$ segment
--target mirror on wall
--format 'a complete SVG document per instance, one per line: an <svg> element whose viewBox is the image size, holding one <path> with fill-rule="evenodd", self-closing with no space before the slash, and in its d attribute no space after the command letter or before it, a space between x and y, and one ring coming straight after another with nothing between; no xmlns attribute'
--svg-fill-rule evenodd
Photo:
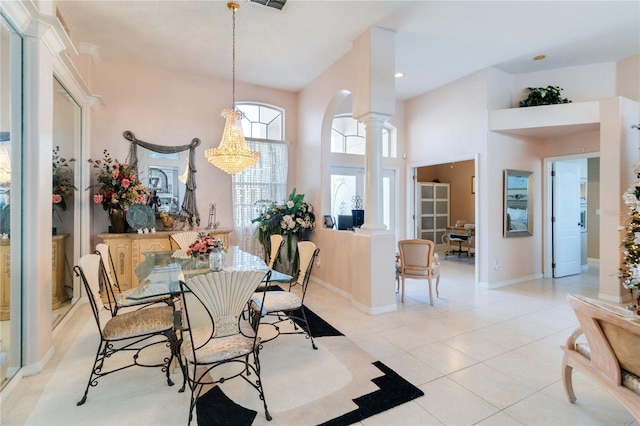
<svg viewBox="0 0 640 426"><path fill-rule="evenodd" d="M132 143L129 154L129 163L137 169L140 181L151 190L150 206L155 211L160 230L177 229L163 224L172 223L182 228L186 222L193 227L197 227L201 223L196 201L195 166L195 149L200 143L199 138L194 138L190 144L173 146L158 145L140 140L130 131L125 131L123 136ZM174 219L167 221L165 215L169 215Z"/></svg>
<svg viewBox="0 0 640 426"><path fill-rule="evenodd" d="M504 172L504 237L523 237L533 235L533 224L532 217L533 213L532 186L532 178L533 172L507 169Z"/></svg>
<svg viewBox="0 0 640 426"><path fill-rule="evenodd" d="M53 78L53 113L52 144L58 159L64 159L66 166L56 168L58 179L54 179L54 185L53 192L63 194L64 203L53 204L52 215L52 248L53 252L52 299L53 328L55 327L70 310L74 297L74 280L70 266L75 264L78 257L75 251L76 231L79 227L79 218L74 209L74 200L77 196L77 190L67 186L67 190L60 190L56 185L69 185L74 183L81 162L73 160L76 147L80 145L81 131L81 107L57 78Z"/></svg>
<svg viewBox="0 0 640 426"><path fill-rule="evenodd" d="M149 150L145 148L138 149L138 174L142 184L148 187L151 191L152 195L151 206L155 212L160 212L179 213L183 202L186 191L186 176L188 168L188 151L184 151L180 153L164 154Z"/></svg>

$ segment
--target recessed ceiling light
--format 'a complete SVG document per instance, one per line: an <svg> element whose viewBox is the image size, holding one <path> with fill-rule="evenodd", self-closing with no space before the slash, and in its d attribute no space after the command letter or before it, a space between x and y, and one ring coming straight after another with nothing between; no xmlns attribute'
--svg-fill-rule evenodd
<svg viewBox="0 0 640 426"><path fill-rule="evenodd" d="M406 75L402 72L396 72L395 74L395 78L401 78L405 76Z"/></svg>
<svg viewBox="0 0 640 426"><path fill-rule="evenodd" d="M544 54L539 54L541 55L534 56L533 59L534 61L538 61L542 60L546 58L546 55Z"/></svg>

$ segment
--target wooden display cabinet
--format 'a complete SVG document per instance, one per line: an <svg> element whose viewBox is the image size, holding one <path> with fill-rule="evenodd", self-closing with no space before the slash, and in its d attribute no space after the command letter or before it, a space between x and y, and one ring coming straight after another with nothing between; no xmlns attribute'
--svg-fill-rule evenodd
<svg viewBox="0 0 640 426"><path fill-rule="evenodd" d="M69 236L69 234L52 235L52 309L57 309L61 307L63 303L69 300L69 296L66 291L65 284L65 264L66 260L65 247L66 240ZM10 270L11 266L10 249L10 239L0 240L0 320L4 321L10 319L10 301L11 277Z"/></svg>
<svg viewBox="0 0 640 426"><path fill-rule="evenodd" d="M149 252L166 251L174 250L178 248L171 235L183 231L158 231L160 232L142 234L138 233L125 233L121 234L109 233L98 234L98 236L104 243L108 245L113 260L115 272L120 286L121 291L132 289L139 285L139 281L135 273L136 268L145 258L145 253ZM228 235L233 230L226 228L221 228L212 230L202 230L212 236L221 240L225 248L228 248ZM103 301L107 302L105 292L103 294Z"/></svg>

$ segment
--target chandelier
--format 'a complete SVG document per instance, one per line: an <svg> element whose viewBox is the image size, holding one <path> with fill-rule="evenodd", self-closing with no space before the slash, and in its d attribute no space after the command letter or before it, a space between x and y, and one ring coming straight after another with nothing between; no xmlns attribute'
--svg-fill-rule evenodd
<svg viewBox="0 0 640 426"><path fill-rule="evenodd" d="M247 145L242 131L241 122L243 115L241 111L235 109L235 16L236 12L239 8L239 4L231 2L226 5L232 12L232 30L233 34L232 43L232 108L222 110L222 116L226 118L225 126L220 144L217 148L207 149L204 154L208 161L215 166L229 174L236 174L254 165L261 156L258 152L250 150Z"/></svg>

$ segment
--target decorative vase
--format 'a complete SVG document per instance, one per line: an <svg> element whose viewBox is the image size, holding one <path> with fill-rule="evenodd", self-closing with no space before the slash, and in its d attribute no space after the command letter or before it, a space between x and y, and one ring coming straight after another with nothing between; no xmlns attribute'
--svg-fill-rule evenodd
<svg viewBox="0 0 640 426"><path fill-rule="evenodd" d="M209 254L209 268L213 271L222 271L224 264L224 250L216 248Z"/></svg>
<svg viewBox="0 0 640 426"><path fill-rule="evenodd" d="M297 271L296 269L297 265L297 245L299 238L297 234L293 233L289 235L284 235L285 242L274 264L273 270L293 276Z"/></svg>
<svg viewBox="0 0 640 426"><path fill-rule="evenodd" d="M208 253L200 253L196 259L196 268L199 269L208 269L210 266L210 254Z"/></svg>
<svg viewBox="0 0 640 426"><path fill-rule="evenodd" d="M111 226L111 233L125 233L127 229L126 214L126 210L116 209L110 209L109 212L109 218Z"/></svg>

